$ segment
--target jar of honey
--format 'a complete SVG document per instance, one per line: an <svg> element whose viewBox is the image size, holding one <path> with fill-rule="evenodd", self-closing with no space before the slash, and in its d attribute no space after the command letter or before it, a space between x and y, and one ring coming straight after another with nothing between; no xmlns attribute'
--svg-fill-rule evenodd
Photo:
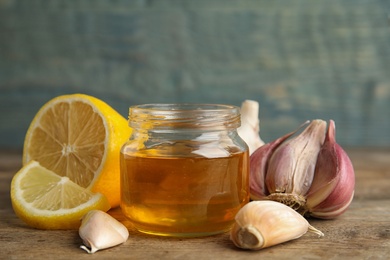
<svg viewBox="0 0 390 260"><path fill-rule="evenodd" d="M235 106L214 104L146 104L130 107L129 112L129 125L133 130L129 140L123 146L121 150L121 208L124 214L140 232L157 235L183 237L206 236L228 231L234 222L234 218L239 209L249 201L249 157L247 144L239 137L236 130L240 125L240 115L239 108Z"/></svg>

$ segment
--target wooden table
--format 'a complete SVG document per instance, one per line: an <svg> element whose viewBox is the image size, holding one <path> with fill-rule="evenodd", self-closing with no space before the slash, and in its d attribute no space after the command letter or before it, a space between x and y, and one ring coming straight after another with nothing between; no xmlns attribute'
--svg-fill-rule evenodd
<svg viewBox="0 0 390 260"><path fill-rule="evenodd" d="M156 237L137 233L124 218L118 208L109 212L128 226L130 233L129 239L125 244L90 255L78 247L82 244L76 230L60 231L48 231L31 229L15 216L11 205L9 192L10 184L13 175L21 166L21 152L0 151L0 187L1 203L0 210L1 214L0 227L0 259L69 259L73 258L82 259L191 259L337 259L390 259L390 149L348 149L346 150L354 163L356 178L356 185L355 198L348 211L338 219L332 220L318 220L310 219L311 224L324 232L325 236L319 239L315 234L308 233L299 239L258 251L246 251L238 249L231 242L227 233L209 237L185 239Z"/></svg>

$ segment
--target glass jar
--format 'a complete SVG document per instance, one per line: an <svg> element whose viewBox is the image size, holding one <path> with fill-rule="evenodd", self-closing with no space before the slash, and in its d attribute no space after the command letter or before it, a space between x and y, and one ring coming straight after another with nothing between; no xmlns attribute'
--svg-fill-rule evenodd
<svg viewBox="0 0 390 260"><path fill-rule="evenodd" d="M124 214L134 225L136 229L142 232L155 235L184 237L205 236L228 231L234 222L234 218L239 209L249 201L249 156L247 144L239 137L236 130L240 125L240 113L238 107L227 105L201 104L147 104L130 107L129 112L129 125L133 130L131 137L123 146L121 150L121 208Z"/></svg>

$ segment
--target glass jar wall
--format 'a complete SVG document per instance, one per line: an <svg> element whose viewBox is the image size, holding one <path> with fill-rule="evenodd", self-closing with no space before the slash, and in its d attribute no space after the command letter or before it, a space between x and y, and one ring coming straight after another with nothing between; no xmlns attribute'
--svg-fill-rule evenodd
<svg viewBox="0 0 390 260"><path fill-rule="evenodd" d="M224 232L230 229L234 221L234 217L240 208L249 201L249 158L247 145L238 135L236 130L240 125L239 107L224 105L190 104L148 104L129 108L129 124L133 132L128 142L123 145L121 152L121 208L124 214L140 232L158 235L186 237L211 235Z"/></svg>

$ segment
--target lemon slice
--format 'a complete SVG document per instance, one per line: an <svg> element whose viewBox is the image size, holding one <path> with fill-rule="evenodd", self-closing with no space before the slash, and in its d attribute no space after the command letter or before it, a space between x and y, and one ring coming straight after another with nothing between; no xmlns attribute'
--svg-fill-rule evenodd
<svg viewBox="0 0 390 260"><path fill-rule="evenodd" d="M100 192L107 197L112 207L117 207L120 202L120 167L119 163L120 149L131 134L131 129L128 125L127 120L111 107L101 100L91 96L82 94L61 95L46 103L38 112L30 125L25 138L23 153L23 165L32 160L38 161L44 167L61 176L65 176L80 186L95 192Z"/></svg>
<svg viewBox="0 0 390 260"><path fill-rule="evenodd" d="M43 229L75 229L79 227L81 223L81 218L89 211L93 209L99 209L106 212L110 207L109 203L105 196L99 193L94 193L81 187L73 182L67 177L62 177L43 167L37 161L31 161L16 173L11 182L11 197L12 205L17 216L32 227Z"/></svg>

